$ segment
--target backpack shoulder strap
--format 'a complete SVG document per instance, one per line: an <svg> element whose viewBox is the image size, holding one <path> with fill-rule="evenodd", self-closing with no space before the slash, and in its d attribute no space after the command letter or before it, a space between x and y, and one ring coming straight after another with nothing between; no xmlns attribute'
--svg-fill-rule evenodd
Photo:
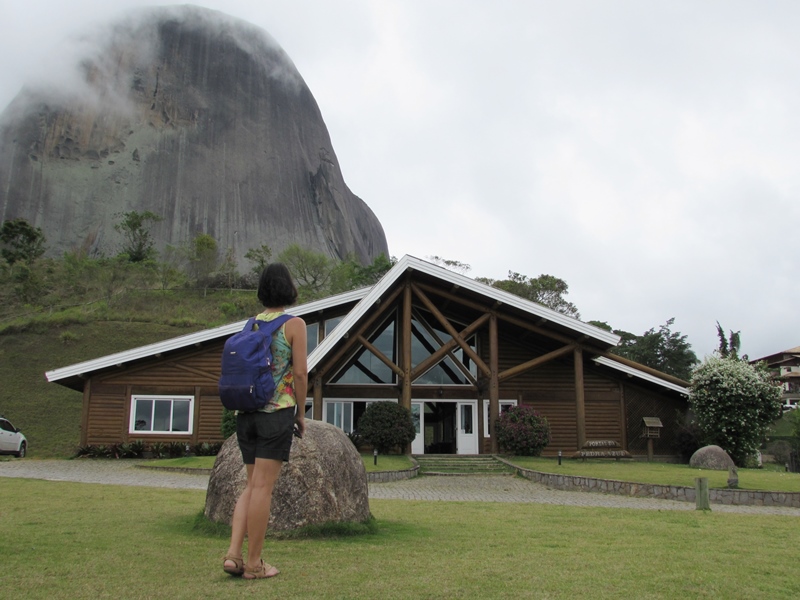
<svg viewBox="0 0 800 600"><path fill-rule="evenodd" d="M263 332L266 335L272 336L285 322L293 318L293 315L284 314L270 321L259 321L259 331Z"/></svg>

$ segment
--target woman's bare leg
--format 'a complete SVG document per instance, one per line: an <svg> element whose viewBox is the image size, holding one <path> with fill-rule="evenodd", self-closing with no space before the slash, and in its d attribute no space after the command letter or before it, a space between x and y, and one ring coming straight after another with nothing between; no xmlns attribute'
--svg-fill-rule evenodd
<svg viewBox="0 0 800 600"><path fill-rule="evenodd" d="M254 465L246 465L247 477L248 482L247 486L237 501L234 511L232 521L232 534L227 556L241 557L243 544L247 528L247 514L250 498L250 483L254 469Z"/></svg>
<svg viewBox="0 0 800 600"><path fill-rule="evenodd" d="M246 507L246 527L248 542L248 552L246 568L256 569L260 566L261 554L270 514L271 502L274 485L280 473L283 461L279 460L256 458L252 475L248 479L248 484L245 493L249 490L249 496Z"/></svg>

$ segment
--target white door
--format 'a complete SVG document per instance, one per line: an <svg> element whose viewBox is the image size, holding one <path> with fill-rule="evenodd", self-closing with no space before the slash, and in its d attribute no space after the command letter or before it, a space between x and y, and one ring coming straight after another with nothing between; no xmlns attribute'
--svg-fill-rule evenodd
<svg viewBox="0 0 800 600"><path fill-rule="evenodd" d="M458 424L457 437L457 454L478 454L477 412L477 400L469 401L458 401L457 406L457 420Z"/></svg>
<svg viewBox="0 0 800 600"><path fill-rule="evenodd" d="M412 443L411 448L412 454L424 454L424 402L411 402L411 413L415 428L416 436Z"/></svg>

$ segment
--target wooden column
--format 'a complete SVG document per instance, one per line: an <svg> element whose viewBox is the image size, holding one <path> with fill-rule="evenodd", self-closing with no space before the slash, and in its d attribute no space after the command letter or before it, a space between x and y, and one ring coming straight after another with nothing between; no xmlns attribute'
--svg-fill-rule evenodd
<svg viewBox="0 0 800 600"><path fill-rule="evenodd" d="M411 372L412 366L412 292L410 284L406 284L404 291L403 300L402 322L401 324L402 330L401 341L402 362L403 378L401 384L401 405L411 410L412 390Z"/></svg>
<svg viewBox="0 0 800 600"><path fill-rule="evenodd" d="M499 451L496 429L496 424L499 417L499 351L497 317L493 312L489 321L489 350L490 354L489 359L490 376L489 385L489 426L491 433L491 453L496 455ZM482 411L481 405L478 412Z"/></svg>
<svg viewBox="0 0 800 600"><path fill-rule="evenodd" d="M578 449L582 448L586 440L586 425L585 402L584 376L583 363L583 357L581 348L574 349L574 363L576 410Z"/></svg>
<svg viewBox="0 0 800 600"><path fill-rule="evenodd" d="M314 377L313 392L312 418L319 421L323 420L323 385L321 376Z"/></svg>

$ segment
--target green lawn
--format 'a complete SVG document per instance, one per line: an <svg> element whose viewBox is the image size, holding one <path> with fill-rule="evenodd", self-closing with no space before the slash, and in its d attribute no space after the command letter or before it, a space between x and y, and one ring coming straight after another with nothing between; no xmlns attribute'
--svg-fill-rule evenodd
<svg viewBox="0 0 800 600"><path fill-rule="evenodd" d="M633 482L694 487L696 477L707 477L711 488L727 488L728 471L697 470L686 465L653 462L621 461L595 459L584 461L563 458L560 467L555 459L536 457L506 457L510 462L521 467L543 472L564 474ZM763 469L738 469L739 487L743 489L800 492L800 474L786 472L768 467Z"/></svg>
<svg viewBox="0 0 800 600"><path fill-rule="evenodd" d="M373 454L362 454L362 458L367 472L398 470L403 470L411 468L413 464L410 458L404 455L379 455L376 466ZM213 467L216 456L204 456L202 457L185 457L170 459L161 459L149 461L145 463L154 466L209 469Z"/></svg>
<svg viewBox="0 0 800 600"><path fill-rule="evenodd" d="M377 522L376 534L345 538L267 541L265 557L280 567L283 574L271 581L248 582L226 576L219 566L227 544L227 532L212 534L193 526L206 498L202 491L4 479L0 488L0 538L3 542L0 590L14 590L13 597L31 599L187 599L240 597L386 599L453 598L794 598L800 596L800 584L793 555L800 543L800 518L785 516L759 516L697 511L649 511L520 504L372 500L370 505Z"/></svg>

